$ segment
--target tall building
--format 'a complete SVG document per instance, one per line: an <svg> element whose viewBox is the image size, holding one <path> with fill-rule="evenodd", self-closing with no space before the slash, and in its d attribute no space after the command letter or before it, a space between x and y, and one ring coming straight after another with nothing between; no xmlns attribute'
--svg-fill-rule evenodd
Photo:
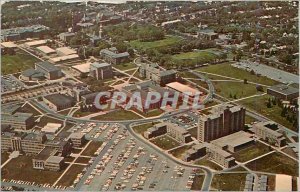
<svg viewBox="0 0 300 192"><path fill-rule="evenodd" d="M105 63L101 63L95 62L90 65L90 75L98 80L102 80L112 78L113 76L113 72L111 64Z"/></svg>
<svg viewBox="0 0 300 192"><path fill-rule="evenodd" d="M208 142L215 139L231 134L244 129L245 119L245 108L238 106L230 105L226 104L228 105L224 105L216 107L211 110L206 114L202 114L199 118L198 125L198 137L197 139L202 142Z"/></svg>

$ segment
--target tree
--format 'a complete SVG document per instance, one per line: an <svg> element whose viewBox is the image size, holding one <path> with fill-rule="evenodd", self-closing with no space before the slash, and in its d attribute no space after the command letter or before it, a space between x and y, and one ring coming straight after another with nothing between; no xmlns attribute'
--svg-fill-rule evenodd
<svg viewBox="0 0 300 192"><path fill-rule="evenodd" d="M134 57L134 50L131 48L130 48L126 51L129 53L130 57Z"/></svg>
<svg viewBox="0 0 300 192"><path fill-rule="evenodd" d="M246 78L245 80L244 78L244 84L247 84L248 83Z"/></svg>
<svg viewBox="0 0 300 192"><path fill-rule="evenodd" d="M116 42L114 46L117 48L118 52L122 53L127 51L127 45L123 42L117 42L117 44Z"/></svg>
<svg viewBox="0 0 300 192"><path fill-rule="evenodd" d="M284 117L285 117L287 113L287 107L285 107L282 109L281 116Z"/></svg>
<svg viewBox="0 0 300 192"><path fill-rule="evenodd" d="M267 103L267 108L271 108L272 106L270 97Z"/></svg>
<svg viewBox="0 0 300 192"><path fill-rule="evenodd" d="M264 92L263 87L260 85L256 85L256 90L260 92Z"/></svg>

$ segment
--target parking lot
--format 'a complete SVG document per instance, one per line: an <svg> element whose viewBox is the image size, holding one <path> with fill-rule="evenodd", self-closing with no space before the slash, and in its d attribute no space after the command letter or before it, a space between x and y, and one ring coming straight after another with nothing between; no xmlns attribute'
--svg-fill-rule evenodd
<svg viewBox="0 0 300 192"><path fill-rule="evenodd" d="M196 111L190 111L183 114L175 115L169 118L163 120L166 122L170 122L178 125L187 129L197 126L198 119L199 113Z"/></svg>
<svg viewBox="0 0 300 192"><path fill-rule="evenodd" d="M123 190L127 191L132 190L148 190L146 191L155 190L153 191L162 190L187 190L191 187L194 176L193 169L185 169L166 159L155 154L153 149L143 145L128 135L126 130L119 130L113 142L92 171L88 178L84 181L84 185L79 189L92 191L97 190L106 190L110 191L115 190Z"/></svg>
<svg viewBox="0 0 300 192"><path fill-rule="evenodd" d="M24 89L24 84L15 77L16 76L10 75L5 75L7 76L2 76L1 79L1 92L2 94L5 93L17 91Z"/></svg>

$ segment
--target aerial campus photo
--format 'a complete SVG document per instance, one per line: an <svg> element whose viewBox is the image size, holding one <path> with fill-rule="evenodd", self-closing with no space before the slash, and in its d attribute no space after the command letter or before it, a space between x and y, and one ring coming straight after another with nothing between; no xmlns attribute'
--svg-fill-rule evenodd
<svg viewBox="0 0 300 192"><path fill-rule="evenodd" d="M299 12L299 1L218 1L94 0L18 0L1 0L1 191L281 191L300 191L299 168Z"/></svg>

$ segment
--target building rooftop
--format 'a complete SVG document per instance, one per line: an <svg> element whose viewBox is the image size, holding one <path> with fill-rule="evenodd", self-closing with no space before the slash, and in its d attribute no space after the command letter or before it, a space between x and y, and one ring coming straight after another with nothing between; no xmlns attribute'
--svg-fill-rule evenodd
<svg viewBox="0 0 300 192"><path fill-rule="evenodd" d="M40 62L36 63L36 66L38 66L49 72L57 71L61 69L60 68L54 65L47 61L42 61L44 62Z"/></svg>
<svg viewBox="0 0 300 192"><path fill-rule="evenodd" d="M21 75L24 77L39 78L43 78L44 76L45 75L41 72L32 68L26 70L22 72L21 71Z"/></svg>
<svg viewBox="0 0 300 192"><path fill-rule="evenodd" d="M95 62L90 65L96 68L101 68L109 66L111 66L111 64L107 63L103 63Z"/></svg>
<svg viewBox="0 0 300 192"><path fill-rule="evenodd" d="M73 103L73 99L72 97L60 94L51 94L53 95L48 95L44 97L46 99L52 103L53 104L57 106L64 105L68 103Z"/></svg>
<svg viewBox="0 0 300 192"><path fill-rule="evenodd" d="M182 84L178 82L174 82L166 84L166 86L177 91L181 93L191 93L191 96L194 96L202 94L203 93L199 91L186 85Z"/></svg>
<svg viewBox="0 0 300 192"><path fill-rule="evenodd" d="M51 62L56 63L62 61L73 59L75 59L79 58L78 54L70 54L72 55L67 55L58 57L54 57L49 59Z"/></svg>
<svg viewBox="0 0 300 192"><path fill-rule="evenodd" d="M86 64L81 64L73 66L71 67L77 70L82 73L88 73L90 71L90 67L91 63L84 63Z"/></svg>
<svg viewBox="0 0 300 192"><path fill-rule="evenodd" d="M100 54L104 54L109 56L113 58L117 58L128 57L129 55L129 53L127 52L120 53L116 53L108 49L102 49L100 52Z"/></svg>
<svg viewBox="0 0 300 192"><path fill-rule="evenodd" d="M14 122L12 121L19 122L24 122L28 119L32 117L34 115L31 113L25 113L17 112L13 114L1 114L1 120L4 121L9 121Z"/></svg>
<svg viewBox="0 0 300 192"><path fill-rule="evenodd" d="M68 47L59 47L61 48L57 48L56 51L62 53L64 55L70 55L78 53L74 50Z"/></svg>
<svg viewBox="0 0 300 192"><path fill-rule="evenodd" d="M37 49L46 54L53 53L55 53L55 50L47 46L41 46L37 47Z"/></svg>
<svg viewBox="0 0 300 192"><path fill-rule="evenodd" d="M74 132L76 133L71 133L70 136L70 138L76 139L80 139L85 136L85 134L80 132Z"/></svg>
<svg viewBox="0 0 300 192"><path fill-rule="evenodd" d="M239 131L239 132L234 133L227 136L222 137L218 139L212 141L211 143L212 143L222 148L227 146L229 145L234 147L243 145L244 144L253 141L252 135L243 131Z"/></svg>
<svg viewBox="0 0 300 192"><path fill-rule="evenodd" d="M9 105L5 105L1 106L1 114L12 114L17 111L20 107L20 105L15 104L11 104Z"/></svg>
<svg viewBox="0 0 300 192"><path fill-rule="evenodd" d="M45 44L48 42L45 40L36 40L34 41L26 42L25 45L31 47L32 46L36 46Z"/></svg>
<svg viewBox="0 0 300 192"><path fill-rule="evenodd" d="M279 85L275 85L271 87L267 88L268 89L273 91L278 92L284 95L288 95L296 93L299 93L299 89L289 86L282 84L277 84Z"/></svg>
<svg viewBox="0 0 300 192"><path fill-rule="evenodd" d="M47 163L59 163L63 161L64 159L64 157L56 156L51 156L47 159Z"/></svg>
<svg viewBox="0 0 300 192"><path fill-rule="evenodd" d="M55 150L56 152L56 150L50 147L45 147L38 155L33 158L34 159L36 160L40 160L44 161L48 159Z"/></svg>
<svg viewBox="0 0 300 192"><path fill-rule="evenodd" d="M75 34L76 33L68 32L62 32L64 33L60 33L59 36L66 36L64 37L70 36L74 36Z"/></svg>

